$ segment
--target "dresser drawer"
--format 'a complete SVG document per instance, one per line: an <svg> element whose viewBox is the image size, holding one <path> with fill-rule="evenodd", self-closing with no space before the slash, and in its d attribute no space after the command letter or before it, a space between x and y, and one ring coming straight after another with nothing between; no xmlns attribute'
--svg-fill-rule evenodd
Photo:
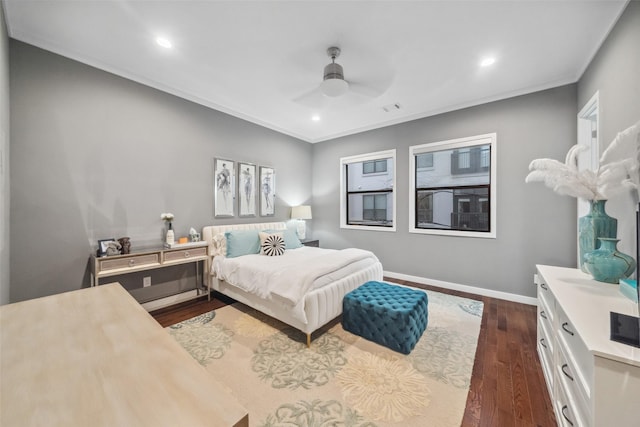
<svg viewBox="0 0 640 427"><path fill-rule="evenodd" d="M556 386L556 393L554 405L556 409L557 421L558 425L564 427L591 427L583 417L575 402L567 395L562 385Z"/></svg>
<svg viewBox="0 0 640 427"><path fill-rule="evenodd" d="M160 253L150 253L141 255L127 256L108 258L98 260L98 272L104 273L119 270L135 269L148 266L160 265Z"/></svg>
<svg viewBox="0 0 640 427"><path fill-rule="evenodd" d="M542 322L538 318L537 345L538 353L545 378L551 393L553 389L554 378L553 373L554 359L553 355L554 349L554 341L550 337L548 330Z"/></svg>
<svg viewBox="0 0 640 427"><path fill-rule="evenodd" d="M554 319L555 315L554 308L555 310L555 299L551 291L546 283L542 282L538 285L538 301L539 313L541 308L548 320L549 324L553 324Z"/></svg>
<svg viewBox="0 0 640 427"><path fill-rule="evenodd" d="M556 334L558 338L557 342L568 362L572 365L573 369L576 373L576 379L580 384L589 399L591 395L591 391L593 374L593 359L591 354L582 340L576 329L566 315L561 307L557 307L557 329Z"/></svg>
<svg viewBox="0 0 640 427"><path fill-rule="evenodd" d="M578 370L574 363L566 354L562 345L558 345L556 349L557 353L556 360L556 377L560 387L564 388L564 393L567 398L572 404L573 413L580 419L587 420L591 419L590 391L585 389Z"/></svg>
<svg viewBox="0 0 640 427"><path fill-rule="evenodd" d="M183 249L172 251L164 251L164 262L169 263L182 261L194 258L203 257L207 257L207 247L197 247L195 248Z"/></svg>
<svg viewBox="0 0 640 427"><path fill-rule="evenodd" d="M546 307L542 300L538 300L537 314L538 316L538 322L544 325L548 333L547 336L553 336L549 333L553 330L553 311Z"/></svg>

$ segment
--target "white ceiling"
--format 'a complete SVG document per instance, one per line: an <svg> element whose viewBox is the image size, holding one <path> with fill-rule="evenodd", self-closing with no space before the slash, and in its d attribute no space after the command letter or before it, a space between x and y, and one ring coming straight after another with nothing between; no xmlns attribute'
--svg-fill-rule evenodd
<svg viewBox="0 0 640 427"><path fill-rule="evenodd" d="M317 142L577 81L626 5L627 0L465 1L269 1L113 0L109 1L3 0L9 36L309 142ZM343 50L337 61L344 67L346 81L373 89L374 96L364 96L352 91L339 98L326 98L316 90L322 79L324 66L330 62L325 49L335 45ZM154 40L161 35L174 43L171 49L161 48ZM478 66L485 56L494 56L497 62L488 68ZM386 113L383 106L398 103L402 108ZM320 121L311 121L313 115L319 115Z"/></svg>

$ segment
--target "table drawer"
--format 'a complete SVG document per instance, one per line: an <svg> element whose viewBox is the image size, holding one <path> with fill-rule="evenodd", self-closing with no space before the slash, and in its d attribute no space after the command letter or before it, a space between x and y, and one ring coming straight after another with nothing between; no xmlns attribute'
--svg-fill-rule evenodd
<svg viewBox="0 0 640 427"><path fill-rule="evenodd" d="M99 266L98 268L98 272L107 272L115 270L119 270L134 269L147 266L151 266L160 264L160 253L152 253L149 254L133 256L108 258L102 259L98 261Z"/></svg>
<svg viewBox="0 0 640 427"><path fill-rule="evenodd" d="M178 262L187 259L202 257L206 257L207 253L207 247L197 247L195 248L183 249L172 251L164 251L164 262Z"/></svg>

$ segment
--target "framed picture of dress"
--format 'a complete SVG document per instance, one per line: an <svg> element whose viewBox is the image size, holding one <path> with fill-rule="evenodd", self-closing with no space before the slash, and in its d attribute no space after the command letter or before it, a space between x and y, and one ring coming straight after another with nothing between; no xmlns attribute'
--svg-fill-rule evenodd
<svg viewBox="0 0 640 427"><path fill-rule="evenodd" d="M238 162L238 209L239 217L256 217L256 165L248 163Z"/></svg>
<svg viewBox="0 0 640 427"><path fill-rule="evenodd" d="M260 216L274 216L275 212L275 170L270 167L260 166L259 173L260 212Z"/></svg>
<svg viewBox="0 0 640 427"><path fill-rule="evenodd" d="M235 162L224 159L216 158L214 161L214 217L218 218L225 217L234 217L235 184Z"/></svg>

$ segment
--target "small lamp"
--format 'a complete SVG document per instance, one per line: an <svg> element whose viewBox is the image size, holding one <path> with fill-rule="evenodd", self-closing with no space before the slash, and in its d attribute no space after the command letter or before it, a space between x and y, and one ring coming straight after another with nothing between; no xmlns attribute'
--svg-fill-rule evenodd
<svg viewBox="0 0 640 427"><path fill-rule="evenodd" d="M306 224L304 220L308 219L312 219L311 206L307 205L298 206L292 207L291 214L291 219L298 219L297 226L297 231L298 237L303 241L306 237Z"/></svg>

